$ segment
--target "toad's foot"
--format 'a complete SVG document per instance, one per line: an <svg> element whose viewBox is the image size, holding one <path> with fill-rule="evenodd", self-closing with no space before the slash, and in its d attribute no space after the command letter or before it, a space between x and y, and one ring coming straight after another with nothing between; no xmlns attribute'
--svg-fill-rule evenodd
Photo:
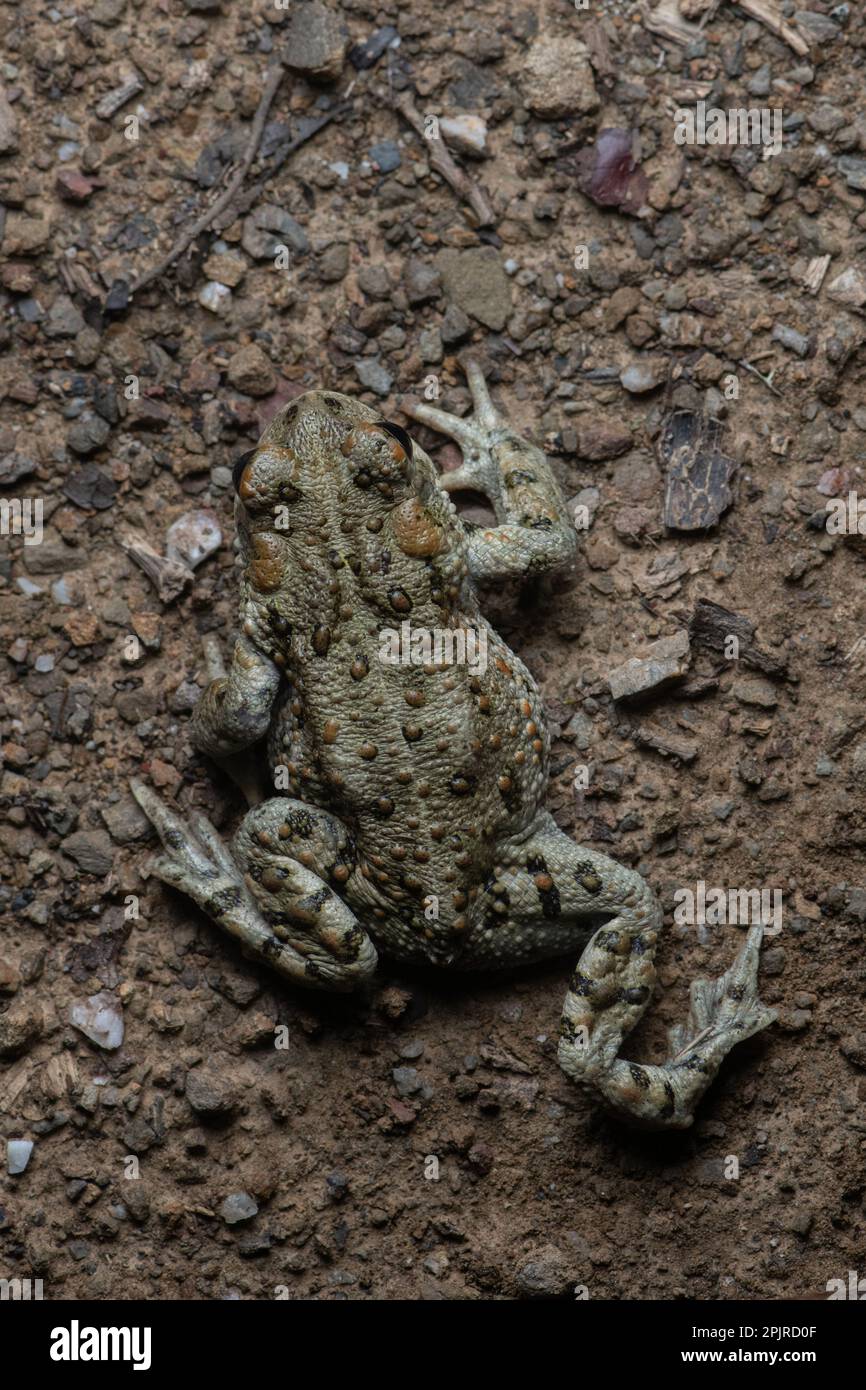
<svg viewBox="0 0 866 1390"><path fill-rule="evenodd" d="M135 797L156 830L165 851L150 865L150 873L189 896L213 921L238 940L245 954L274 968L286 978L305 987L349 991L374 972L376 958L375 948L348 908L314 871L286 856L273 856L267 898L280 920L276 922L258 904L261 885L244 876L212 824L200 813L191 814L188 824L173 813L150 788L135 779L130 783Z"/></svg>
<svg viewBox="0 0 866 1390"><path fill-rule="evenodd" d="M499 464L492 451L502 436L510 436L513 432L493 404L480 365L471 360L465 368L474 408L474 419L464 419L437 408L421 403L409 408L409 412L415 419L452 438L460 445L464 462L458 469L442 474L439 485L446 491L474 490L483 493L495 506L502 493L502 478Z"/></svg>
<svg viewBox="0 0 866 1390"><path fill-rule="evenodd" d="M774 1022L777 1013L760 1002L757 983L762 927L751 927L745 945L731 967L717 981L698 979L692 985L689 1022L669 1030L670 1059L659 1066L630 1063L617 1056L624 1035L633 1024L632 1014L639 990L629 988L628 963L616 959L626 938L617 936L615 921L597 932L582 955L565 1003L559 1059L564 1070L576 1080L590 1084L623 1119L648 1127L682 1129L692 1125L694 1108L718 1072L722 1060L736 1044Z"/></svg>
<svg viewBox="0 0 866 1390"><path fill-rule="evenodd" d="M480 366L472 360L465 367L474 406L474 418L464 419L422 403L405 407L414 418L455 439L463 453L463 463L457 470L440 475L439 486L447 492L473 490L488 497L499 524L494 528L474 528L468 538L468 562L474 579L484 582L529 576L554 569L574 559L577 536L555 478L544 453L515 431L493 405Z"/></svg>

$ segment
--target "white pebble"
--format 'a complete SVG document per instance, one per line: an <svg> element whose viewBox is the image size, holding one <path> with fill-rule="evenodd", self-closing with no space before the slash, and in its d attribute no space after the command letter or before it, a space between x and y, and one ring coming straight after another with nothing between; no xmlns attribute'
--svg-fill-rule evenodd
<svg viewBox="0 0 866 1390"><path fill-rule="evenodd" d="M73 1005L70 1011L70 1020L73 1025L99 1047L113 1051L121 1045L124 1035L124 1026L122 1013L117 997L105 990L90 997L84 1002Z"/></svg>
<svg viewBox="0 0 866 1390"><path fill-rule="evenodd" d="M215 514L205 509L198 509L184 514L173 523L166 535L166 554L168 559L178 560L193 569L218 548L223 537Z"/></svg>
<svg viewBox="0 0 866 1390"><path fill-rule="evenodd" d="M232 300L232 293L229 287L217 281L209 281L203 288L198 297L199 302L202 307L217 315L221 315L227 312Z"/></svg>
<svg viewBox="0 0 866 1390"><path fill-rule="evenodd" d="M27 1167L35 1144L28 1140L7 1140L7 1168L9 1175L16 1175L22 1173Z"/></svg>

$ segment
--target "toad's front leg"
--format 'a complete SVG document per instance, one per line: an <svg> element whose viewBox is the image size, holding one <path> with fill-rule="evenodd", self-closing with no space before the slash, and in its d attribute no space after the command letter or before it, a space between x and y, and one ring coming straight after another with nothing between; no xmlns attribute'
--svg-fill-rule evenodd
<svg viewBox="0 0 866 1390"><path fill-rule="evenodd" d="M576 534L561 493L544 453L515 431L493 405L480 366L471 360L465 368L474 406L474 418L466 420L422 403L407 408L412 417L453 438L463 451L463 464L455 471L443 474L438 482L445 491L476 490L489 498L500 525L474 528L468 534L468 559L475 580L486 581L520 578L554 569L572 560L576 550Z"/></svg>

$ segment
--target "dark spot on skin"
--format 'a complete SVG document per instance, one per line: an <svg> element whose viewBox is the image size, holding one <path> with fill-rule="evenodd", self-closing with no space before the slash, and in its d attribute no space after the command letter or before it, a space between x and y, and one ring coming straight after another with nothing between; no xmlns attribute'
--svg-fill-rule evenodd
<svg viewBox="0 0 866 1390"><path fill-rule="evenodd" d="M632 1077L636 1084L643 1089L648 1089L650 1085L650 1079L644 1070L639 1066L635 1064L629 1064L629 1069Z"/></svg>
<svg viewBox="0 0 866 1390"><path fill-rule="evenodd" d="M526 862L527 871L533 874L547 872L547 866L545 858L539 854L528 858Z"/></svg>
<svg viewBox="0 0 866 1390"><path fill-rule="evenodd" d="M309 913L313 915L318 916L322 908L331 897L330 889L323 887L299 900L295 907L303 914Z"/></svg>
<svg viewBox="0 0 866 1390"><path fill-rule="evenodd" d="M675 1093L669 1081L665 1080L663 1083L663 1087L667 1101L660 1113L662 1118L670 1118L675 1112Z"/></svg>
<svg viewBox="0 0 866 1390"><path fill-rule="evenodd" d="M400 426L382 420L381 427L396 439L410 459L413 453L413 444L411 438L406 431Z"/></svg>
<svg viewBox="0 0 866 1390"><path fill-rule="evenodd" d="M560 1023L560 1037L567 1042L574 1044L577 1040L577 1028L569 1019L562 1019Z"/></svg>
<svg viewBox="0 0 866 1390"><path fill-rule="evenodd" d="M400 613L409 613L412 609L412 602L410 598L403 589L396 587L388 591L388 600L393 610Z"/></svg>
<svg viewBox="0 0 866 1390"><path fill-rule="evenodd" d="M172 849L179 849L183 848L185 841L183 833L177 829L171 829L165 833L165 841Z"/></svg>
<svg viewBox="0 0 866 1390"><path fill-rule="evenodd" d="M570 987L570 991L579 997L591 997L595 989L595 984L593 980L577 971L573 975Z"/></svg>
<svg viewBox="0 0 866 1390"><path fill-rule="evenodd" d="M610 932L599 932L595 939L595 944L601 948L612 952L616 952L619 942L619 934L614 931Z"/></svg>
<svg viewBox="0 0 866 1390"><path fill-rule="evenodd" d="M273 936L269 936L264 939L261 947L263 955L271 960L278 958L282 955L283 948L280 942Z"/></svg>
<svg viewBox="0 0 866 1390"><path fill-rule="evenodd" d="M551 887L543 889L536 885L543 916L547 919L557 918L561 913L561 901L559 891L555 884L551 882Z"/></svg>
<svg viewBox="0 0 866 1390"><path fill-rule="evenodd" d="M727 992L727 997L736 1002L741 1001L745 995L745 987L741 985L732 985Z"/></svg>
<svg viewBox="0 0 866 1390"><path fill-rule="evenodd" d="M338 954L340 959L344 961L352 961L357 959L365 938L365 931L356 923L345 934L340 944Z"/></svg>
<svg viewBox="0 0 866 1390"><path fill-rule="evenodd" d="M234 489L237 494L239 488L241 477L246 467L256 453L255 447L241 455L234 463L232 469L232 480Z"/></svg>
<svg viewBox="0 0 866 1390"><path fill-rule="evenodd" d="M310 838L314 829L314 820L312 814L303 810L291 809L285 816L285 825L292 837L296 835L305 839Z"/></svg>
<svg viewBox="0 0 866 1390"><path fill-rule="evenodd" d="M553 523L552 518L543 517L541 518L536 518L529 523L531 529L537 529L548 530L552 529Z"/></svg>
<svg viewBox="0 0 866 1390"><path fill-rule="evenodd" d="M588 893L597 894L602 890L603 884L591 863L585 863L577 866L574 872L574 878Z"/></svg>
<svg viewBox="0 0 866 1390"><path fill-rule="evenodd" d="M327 654L330 646L331 638L331 634L330 629L323 625L319 625L313 630L312 639L312 647L317 656L323 657Z"/></svg>
<svg viewBox="0 0 866 1390"><path fill-rule="evenodd" d="M269 624L275 635L284 638L290 636L292 629L291 623L282 615L278 611L274 606L267 609Z"/></svg>
<svg viewBox="0 0 866 1390"><path fill-rule="evenodd" d="M475 791L477 779L473 776L461 775L455 775L450 779L449 788L453 795L464 796L472 795Z"/></svg>
<svg viewBox="0 0 866 1390"><path fill-rule="evenodd" d="M513 470L505 475L504 482L507 488L512 488L521 484L531 484L537 481L536 475L530 472L522 470Z"/></svg>
<svg viewBox="0 0 866 1390"><path fill-rule="evenodd" d="M641 986L622 990L619 997L621 1002L632 1005L640 1005L646 1002L650 994L649 988L645 986Z"/></svg>
<svg viewBox="0 0 866 1390"><path fill-rule="evenodd" d="M219 921L226 913L238 906L241 900L241 892L239 887L229 886L215 894L208 900L207 913Z"/></svg>
<svg viewBox="0 0 866 1390"><path fill-rule="evenodd" d="M698 1071L705 1074L709 1074L713 1068L698 1054L694 1055L683 1061L675 1064L678 1069L688 1070L693 1072Z"/></svg>
<svg viewBox="0 0 866 1390"><path fill-rule="evenodd" d="M648 950L652 948L650 944L642 935L637 935L632 939L631 946L631 952L635 955L643 955Z"/></svg>

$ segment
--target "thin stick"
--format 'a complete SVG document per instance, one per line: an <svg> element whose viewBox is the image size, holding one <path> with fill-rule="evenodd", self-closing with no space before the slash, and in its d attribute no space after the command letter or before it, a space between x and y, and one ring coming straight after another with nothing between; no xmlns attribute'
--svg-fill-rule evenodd
<svg viewBox="0 0 866 1390"><path fill-rule="evenodd" d="M394 102L395 109L427 144L430 151L429 159L431 167L444 178L459 196L471 206L479 226L491 226L495 220L495 215L483 191L454 161L441 137L434 139L426 139L424 120L416 108L409 93L404 91Z"/></svg>
<svg viewBox="0 0 866 1390"><path fill-rule="evenodd" d="M189 247L214 219L232 200L241 186L256 156L269 110L285 73L282 64L276 63L269 71L265 85L253 122L248 144L241 162L225 189L214 202L178 240L167 254L157 265L143 275L131 289L130 294L135 294L162 276L165 272Z"/></svg>
<svg viewBox="0 0 866 1390"><path fill-rule="evenodd" d="M332 121L339 118L351 109L351 103L345 101L320 117L301 134L297 135L282 147L262 178L238 199L236 209L232 209L232 219L236 213L244 213L257 201L264 191L267 184L293 153Z"/></svg>
<svg viewBox="0 0 866 1390"><path fill-rule="evenodd" d="M770 376L763 375L758 369L745 359L740 359L739 364L756 376L767 388L777 396L781 397L782 393L774 385Z"/></svg>
<svg viewBox="0 0 866 1390"><path fill-rule="evenodd" d="M762 23L791 47L799 57L808 57L810 53L810 46L800 31L787 23L775 4L769 3L765 0L735 0L739 7L751 17Z"/></svg>

